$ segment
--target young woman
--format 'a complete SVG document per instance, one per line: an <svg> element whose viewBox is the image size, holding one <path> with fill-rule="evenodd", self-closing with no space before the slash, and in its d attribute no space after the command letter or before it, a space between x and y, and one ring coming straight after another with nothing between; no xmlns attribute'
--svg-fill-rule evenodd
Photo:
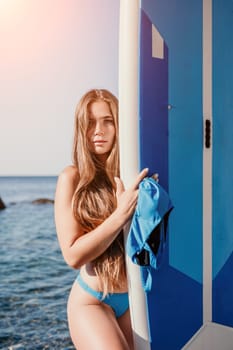
<svg viewBox="0 0 233 350"><path fill-rule="evenodd" d="M78 270L77 278L72 287L68 302L68 320L71 337L76 348L80 350L133 350L133 342L129 311L126 274L124 256L123 235L122 230L124 226L132 216L137 202L139 182L147 175L147 169L143 170L136 178L131 187L125 190L122 182L119 177L118 109L118 101L108 90L91 90L82 97L76 109L73 155L73 165L66 168L60 175L58 180L55 201L55 220L59 242L65 260L69 265Z"/></svg>

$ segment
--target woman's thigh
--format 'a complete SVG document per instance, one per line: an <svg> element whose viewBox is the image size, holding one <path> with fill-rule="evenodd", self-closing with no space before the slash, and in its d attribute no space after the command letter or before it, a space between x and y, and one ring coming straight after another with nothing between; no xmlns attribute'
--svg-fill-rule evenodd
<svg viewBox="0 0 233 350"><path fill-rule="evenodd" d="M70 332L72 340L75 346L79 350L128 350L130 349L125 338L125 336L120 328L112 311L106 307L102 305L81 305L79 309L74 312L70 310L68 315Z"/></svg>
<svg viewBox="0 0 233 350"><path fill-rule="evenodd" d="M89 298L86 292L82 291L78 285L74 283L68 302L68 318L70 334L75 347L79 350L131 350L126 340L125 335L120 326L111 308L95 299Z"/></svg>
<svg viewBox="0 0 233 350"><path fill-rule="evenodd" d="M133 340L133 334L130 315L130 311L129 309L117 320L120 327L124 335L127 340L130 350L132 350L134 349Z"/></svg>

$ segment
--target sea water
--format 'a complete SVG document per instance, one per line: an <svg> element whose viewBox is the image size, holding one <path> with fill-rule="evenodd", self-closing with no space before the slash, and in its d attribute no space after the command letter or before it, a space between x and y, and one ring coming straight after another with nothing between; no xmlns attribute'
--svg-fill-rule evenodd
<svg viewBox="0 0 233 350"><path fill-rule="evenodd" d="M52 203L42 204L32 204L33 200L40 198L54 199L57 177L0 177L0 196L6 205L6 209L0 211L0 349L9 350L33 350L46 349L57 350L74 349L69 336L66 311L66 304L70 288L76 276L76 272L66 265L61 254L56 235L54 220L54 207Z"/></svg>

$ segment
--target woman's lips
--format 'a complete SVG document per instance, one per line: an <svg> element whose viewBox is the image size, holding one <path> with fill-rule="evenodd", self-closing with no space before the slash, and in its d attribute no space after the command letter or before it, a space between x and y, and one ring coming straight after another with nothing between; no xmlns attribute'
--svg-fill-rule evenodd
<svg viewBox="0 0 233 350"><path fill-rule="evenodd" d="M95 140L94 142L95 144L99 143L102 144L108 142L104 140Z"/></svg>

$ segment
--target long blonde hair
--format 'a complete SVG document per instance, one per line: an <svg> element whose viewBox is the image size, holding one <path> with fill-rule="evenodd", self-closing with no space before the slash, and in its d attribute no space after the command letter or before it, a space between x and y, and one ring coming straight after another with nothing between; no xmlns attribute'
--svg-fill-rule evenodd
<svg viewBox="0 0 233 350"><path fill-rule="evenodd" d="M90 90L82 97L76 109L75 116L75 127L73 151L73 162L78 170L79 177L77 187L73 199L73 212L76 219L84 231L88 232L92 230L102 223L113 211L116 207L115 186L114 177L119 175L119 148L118 125L118 101L116 97L106 89L99 90ZM89 113L90 105L97 101L105 101L109 106L112 115L115 128L115 139L111 150L105 164L101 163L95 155L90 151L87 137L87 133L89 122ZM93 261L93 267L100 281L100 287L105 295L121 287L122 280L125 280L125 267L124 258L123 237L121 232L117 238L104 253Z"/></svg>

